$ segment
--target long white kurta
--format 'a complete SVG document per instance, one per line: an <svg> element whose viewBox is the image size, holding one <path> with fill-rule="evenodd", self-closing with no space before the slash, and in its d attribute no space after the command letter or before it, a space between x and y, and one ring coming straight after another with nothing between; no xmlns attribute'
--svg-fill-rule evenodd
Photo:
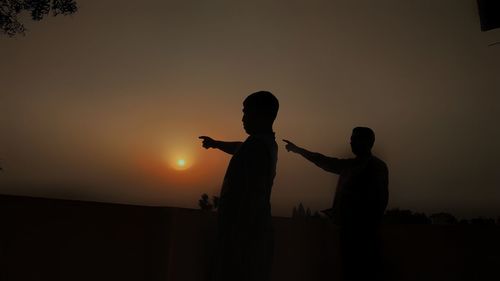
<svg viewBox="0 0 500 281"><path fill-rule="evenodd" d="M272 227L270 199L273 182L276 174L277 150L274 133L249 136L233 156L227 169L221 192L218 213L218 253L215 271L215 280L269 280L273 249L273 231Z"/></svg>

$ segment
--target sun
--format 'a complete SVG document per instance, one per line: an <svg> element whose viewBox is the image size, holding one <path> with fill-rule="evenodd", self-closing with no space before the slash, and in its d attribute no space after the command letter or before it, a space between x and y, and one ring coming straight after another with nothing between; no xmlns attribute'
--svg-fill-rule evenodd
<svg viewBox="0 0 500 281"><path fill-rule="evenodd" d="M193 163L184 157L176 157L178 158L173 158L177 160L175 160L171 162L174 169L180 171L186 170L190 168L191 167Z"/></svg>
<svg viewBox="0 0 500 281"><path fill-rule="evenodd" d="M196 159L194 153L188 149L180 147L172 147L164 152L162 156L163 160L168 166L168 168L178 171L183 171L191 169L196 163Z"/></svg>

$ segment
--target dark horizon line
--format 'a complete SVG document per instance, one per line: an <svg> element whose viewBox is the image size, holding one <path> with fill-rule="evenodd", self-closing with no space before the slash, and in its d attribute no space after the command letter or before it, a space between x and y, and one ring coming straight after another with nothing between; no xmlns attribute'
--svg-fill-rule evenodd
<svg viewBox="0 0 500 281"><path fill-rule="evenodd" d="M148 205L132 203L121 203L105 201L100 201L80 199L72 199L57 197L52 197L36 195L26 195L10 194L0 193L0 202L7 200L14 200L33 201L44 200L49 201L62 202L79 205L88 204L97 206L99 205L103 206L106 205L108 206L125 207L147 208L156 209L162 208L179 209L187 210L204 211L199 208L195 208L163 205ZM440 211L428 215L424 212L420 212L409 209L404 209L399 207L395 207L386 210L386 214L391 211L410 211L412 216L422 214L429 218L433 215L440 214L449 214L456 218L458 222L465 220L466 221L470 221L474 219L494 219L497 225L500 221L500 214L496 216L487 216L481 215L472 217L468 219L456 216L448 212ZM276 218L292 218L292 216L288 216L272 215ZM312 215L316 212L311 210Z"/></svg>

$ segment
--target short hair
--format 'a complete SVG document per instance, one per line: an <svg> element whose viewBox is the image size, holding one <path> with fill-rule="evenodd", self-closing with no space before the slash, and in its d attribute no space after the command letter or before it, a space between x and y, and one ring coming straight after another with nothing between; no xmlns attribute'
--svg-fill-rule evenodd
<svg viewBox="0 0 500 281"><path fill-rule="evenodd" d="M355 127L353 130L352 134L359 138L359 140L367 144L370 148L374 146L373 145L375 141L375 136L374 132L371 128L365 127Z"/></svg>
<svg viewBox="0 0 500 281"><path fill-rule="evenodd" d="M279 106L279 102L277 98L270 92L266 91L259 91L249 95L244 101L243 104L245 108L267 117L272 120L276 118L278 112Z"/></svg>

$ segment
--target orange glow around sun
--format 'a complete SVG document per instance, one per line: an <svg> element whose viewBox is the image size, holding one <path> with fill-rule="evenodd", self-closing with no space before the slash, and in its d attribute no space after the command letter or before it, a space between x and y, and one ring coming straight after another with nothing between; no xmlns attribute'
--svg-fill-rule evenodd
<svg viewBox="0 0 500 281"><path fill-rule="evenodd" d="M185 146L169 147L163 150L151 150L137 155L136 162L139 168L144 181L151 186L157 186L162 188L163 192L179 192L179 194L187 194L194 188L210 186L218 186L223 178L228 159L225 155L211 151L208 151L201 147L189 149L191 148Z"/></svg>
<svg viewBox="0 0 500 281"><path fill-rule="evenodd" d="M174 140L165 141L165 143L157 146L146 149L137 154L135 160L141 172L144 181L153 186L158 186L170 191L174 191L182 193L187 193L193 188L197 188L201 186L218 186L224 174L228 159L225 155L211 150L207 150L202 147L201 143L197 137L193 137L192 141L182 139L178 141Z"/></svg>
<svg viewBox="0 0 500 281"><path fill-rule="evenodd" d="M171 150L166 150L163 154L163 158L167 165L171 168L177 171L182 171L190 169L195 163L195 157L194 153L192 149L182 148L178 147Z"/></svg>

